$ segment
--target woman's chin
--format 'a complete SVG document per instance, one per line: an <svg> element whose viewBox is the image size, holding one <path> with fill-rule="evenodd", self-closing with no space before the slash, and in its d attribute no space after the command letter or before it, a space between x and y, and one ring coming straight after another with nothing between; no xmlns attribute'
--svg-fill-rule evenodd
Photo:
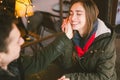
<svg viewBox="0 0 120 80"><path fill-rule="evenodd" d="M74 30L78 30L78 26L76 25L72 25L72 29Z"/></svg>
<svg viewBox="0 0 120 80"><path fill-rule="evenodd" d="M78 30L77 27L72 27L73 30Z"/></svg>

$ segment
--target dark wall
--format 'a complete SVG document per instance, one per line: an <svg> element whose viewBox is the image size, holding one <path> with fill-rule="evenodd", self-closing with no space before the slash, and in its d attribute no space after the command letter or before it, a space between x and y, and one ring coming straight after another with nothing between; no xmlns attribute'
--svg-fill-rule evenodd
<svg viewBox="0 0 120 80"><path fill-rule="evenodd" d="M118 0L94 0L94 1L98 7L98 8L100 12L99 14L99 18L106 22L111 23L109 24L115 25L116 12L117 8L117 4Z"/></svg>
<svg viewBox="0 0 120 80"><path fill-rule="evenodd" d="M105 21L108 21L108 15L109 17L108 12L108 0L94 0L94 1L98 7L99 11L100 11L99 14L99 18Z"/></svg>

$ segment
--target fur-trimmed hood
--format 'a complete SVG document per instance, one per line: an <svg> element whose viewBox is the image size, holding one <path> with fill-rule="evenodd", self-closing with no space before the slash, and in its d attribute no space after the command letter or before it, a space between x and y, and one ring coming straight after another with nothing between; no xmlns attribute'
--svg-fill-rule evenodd
<svg viewBox="0 0 120 80"><path fill-rule="evenodd" d="M95 37L99 37L98 36L103 34L106 33L111 33L111 31L105 24L102 20L98 19L98 29L97 29Z"/></svg>

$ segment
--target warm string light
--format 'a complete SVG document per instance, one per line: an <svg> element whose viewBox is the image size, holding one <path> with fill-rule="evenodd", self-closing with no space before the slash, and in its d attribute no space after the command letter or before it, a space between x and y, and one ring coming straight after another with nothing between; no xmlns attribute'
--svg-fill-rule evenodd
<svg viewBox="0 0 120 80"><path fill-rule="evenodd" d="M0 0L0 13L5 14L9 14L12 15L10 14L14 15L10 12L14 11L14 7L9 6L8 2L6 1L8 0Z"/></svg>
<svg viewBox="0 0 120 80"><path fill-rule="evenodd" d="M1 0L0 1L0 7L4 9L2 10L6 10L7 8L3 5L3 1Z"/></svg>
<svg viewBox="0 0 120 80"><path fill-rule="evenodd" d="M28 16L32 16L33 14L33 7L36 7L34 6L33 6L30 0L14 0L16 1L15 4L15 8L10 7L9 6L7 2L5 1L7 0L0 0L0 14L6 14L7 9L9 12L9 8L10 10L14 10L15 9L15 13L14 11L16 18L21 17L25 17L27 19L27 23L30 23L29 19L28 21ZM33 41L34 39L34 37L30 35L29 34L29 33L26 27L25 28L25 34L23 38L26 40L24 41ZM11 15L11 12L10 13Z"/></svg>
<svg viewBox="0 0 120 80"><path fill-rule="evenodd" d="M33 6L30 0L16 0L15 5L15 14L16 18L21 17L26 17L27 21L27 23L30 23L29 19L28 21L28 16L32 16L34 14L33 11L33 7L36 7L34 6ZM10 8L11 7L7 6L7 2L3 1L5 0L0 0L0 7L1 9L6 11L9 7Z"/></svg>
<svg viewBox="0 0 120 80"><path fill-rule="evenodd" d="M30 0L16 0L15 7L15 14L17 18L20 17L25 17L28 18L26 17L31 16L35 13L33 13L33 8L34 6L32 4ZM29 24L29 21L28 22Z"/></svg>
<svg viewBox="0 0 120 80"><path fill-rule="evenodd" d="M0 3L3 3L3 1L1 0Z"/></svg>
<svg viewBox="0 0 120 80"><path fill-rule="evenodd" d="M16 1L15 4L15 14L16 18L21 17L26 17L27 19L28 16L32 16L34 14L33 11L33 7L36 7L34 6L33 6L31 1L29 0L14 0ZM5 10L10 9L12 10L14 8L9 7L6 1L4 0L0 0L0 6L1 10ZM28 23L30 22L29 20Z"/></svg>
<svg viewBox="0 0 120 80"><path fill-rule="evenodd" d="M34 6L32 4L30 0L16 0L15 5L15 12L16 18L21 17L26 18L27 22L28 25L30 22L29 18L28 17L28 16L32 16L34 14L33 9ZM26 40L24 41L29 41L34 40L34 37L30 35L29 34L28 30L27 29L27 25L25 28L25 36L23 38Z"/></svg>

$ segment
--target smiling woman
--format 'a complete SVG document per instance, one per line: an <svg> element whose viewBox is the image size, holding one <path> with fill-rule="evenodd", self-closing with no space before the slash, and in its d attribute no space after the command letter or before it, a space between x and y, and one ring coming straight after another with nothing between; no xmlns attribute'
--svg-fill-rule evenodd
<svg viewBox="0 0 120 80"><path fill-rule="evenodd" d="M116 51L114 42L115 40L115 32L110 28L111 26L111 25L104 24L106 23L102 21L102 20L98 18L99 11L94 1L92 0L74 0L70 7L69 16L65 19L64 20L62 26L62 31L70 34L68 35L72 37L72 41L69 45L69 47L67 47L64 55L62 55L61 60L60 59L62 68L66 69L67 73L57 80L109 80L117 80L116 75L115 67L116 55ZM67 60L67 61L65 60L66 58ZM69 63L69 67L68 65Z"/></svg>

